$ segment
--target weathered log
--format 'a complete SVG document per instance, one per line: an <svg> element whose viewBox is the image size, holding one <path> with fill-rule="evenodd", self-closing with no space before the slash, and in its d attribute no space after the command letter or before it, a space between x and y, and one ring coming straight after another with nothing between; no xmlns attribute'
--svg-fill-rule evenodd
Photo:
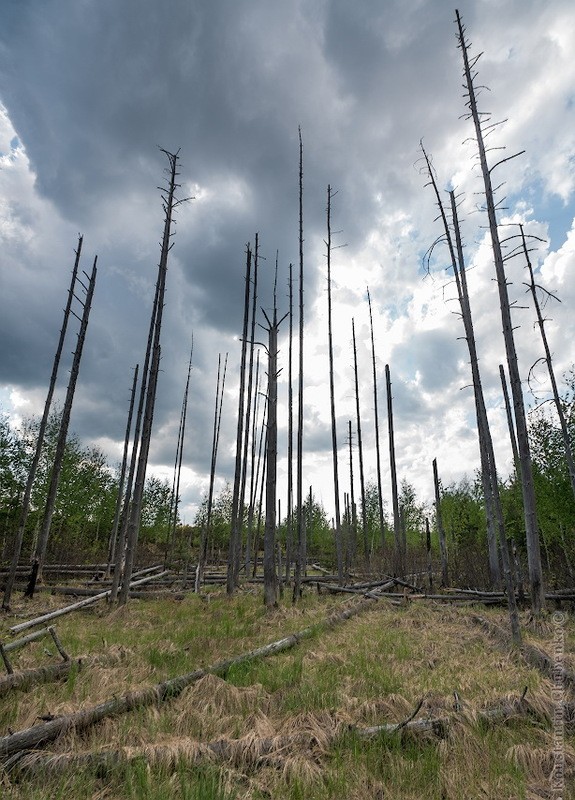
<svg viewBox="0 0 575 800"><path fill-rule="evenodd" d="M131 692L121 697L114 698L91 708L81 710L0 738L0 758L5 758L22 750L31 749L55 739L67 731L84 729L110 716L115 716L136 709L160 703L170 698L178 696L185 688L208 674L225 675L232 666L273 655L291 648L301 641L314 635L318 630L327 629L347 620L372 607L373 603L369 601L364 601L328 617L317 625L306 628L279 640L246 653L162 682L139 691Z"/></svg>
<svg viewBox="0 0 575 800"><path fill-rule="evenodd" d="M58 610L43 615L39 617L11 627L9 629L11 633L17 633L26 629L43 623L50 620L87 606L91 605L109 596L112 590L107 590L94 596ZM169 572L167 569L166 571L134 581L130 585L130 589L149 582Z"/></svg>
<svg viewBox="0 0 575 800"><path fill-rule="evenodd" d="M238 739L223 738L210 742L203 743L189 738L180 738L167 742L136 747L126 747L89 752L59 754L38 752L15 754L4 763L5 769L11 770L17 775L61 774L72 769L97 769L101 776L113 768L143 757L148 763L175 764L184 759L196 764L203 761L211 762L215 759L239 766L248 762L253 767L270 765L270 759L285 758L287 751L299 748L311 749L314 745L313 734L303 731L295 734L256 738L249 736ZM368 727L334 725L333 730L324 732L326 745L332 745L346 729L363 738L371 738L383 733L391 735L407 731L412 735L429 734L442 738L446 736L453 719L457 719L457 715L439 717L411 717L400 723L389 723ZM522 698L512 701L506 699L496 706L471 714L469 718L491 724L505 722L512 717L529 715L531 711L528 703ZM416 715L422 704L422 700L414 711Z"/></svg>

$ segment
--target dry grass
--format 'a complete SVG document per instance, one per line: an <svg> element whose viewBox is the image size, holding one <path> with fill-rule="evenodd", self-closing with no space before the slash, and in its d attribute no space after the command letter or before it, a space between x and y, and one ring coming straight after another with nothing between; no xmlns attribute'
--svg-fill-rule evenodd
<svg viewBox="0 0 575 800"><path fill-rule="evenodd" d="M54 787L83 779L83 791L69 789L62 797L111 798L230 798L235 791L238 797L325 800L329 798L411 798L441 800L538 797L549 782L553 747L550 722L554 706L550 683L513 653L503 651L469 620L470 610L412 603L399 609L381 605L276 657L231 669L225 680L209 674L168 703L107 720L85 733L69 732L51 747ZM303 627L341 606L337 599L310 598L308 604L295 609L287 605L269 616L262 611L259 597L240 597L231 602L218 595L208 604L192 598L176 605L166 601L132 604L122 612L80 614L58 627L62 638L88 650L99 644L112 648L125 643L117 664L100 665L56 686L39 687L33 693L0 703L2 727L24 728L41 713L62 714L244 651ZM421 698L425 699L417 717L450 719L445 739L408 732L362 739L351 728L404 721ZM70 768L70 754L116 752L115 772ZM505 722L489 725L477 712L519 698L528 687L521 714L510 714ZM42 798L38 781L33 778L6 787L16 800ZM572 776L575 757L569 732L566 747L569 786L563 797L574 797ZM553 629L542 626L529 637L550 653ZM205 779L206 794L187 794L184 788ZM505 615L491 611L481 613L505 626ZM203 766L215 772L196 772Z"/></svg>

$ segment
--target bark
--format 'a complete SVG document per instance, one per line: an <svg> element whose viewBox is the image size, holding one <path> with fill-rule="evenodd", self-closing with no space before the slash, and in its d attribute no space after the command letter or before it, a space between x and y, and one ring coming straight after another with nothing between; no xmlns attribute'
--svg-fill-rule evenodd
<svg viewBox="0 0 575 800"><path fill-rule="evenodd" d="M378 497L378 507L380 531L380 542L382 549L385 547L385 523L383 505L383 499L381 469L381 454L379 428L379 416L378 399L377 380L376 359L372 307L369 287L367 287L367 293L369 312L371 345L373 380L374 412L375 440L376 448L376 462Z"/></svg>
<svg viewBox="0 0 575 800"><path fill-rule="evenodd" d="M348 572L350 569L356 555L357 543L357 513L355 499L354 476L353 468L352 431L352 423L349 419L348 424L349 467L350 475L350 535L348 541Z"/></svg>
<svg viewBox="0 0 575 800"><path fill-rule="evenodd" d="M531 457L528 436L527 422L512 323L507 281L498 230L496 208L491 178L492 172L497 164L490 168L487 161L482 125L485 116L479 112L476 101L473 70L478 59L469 60L469 50L459 12L456 12L459 44L462 53L468 100L467 104L474 127L484 187L489 227L498 287L504 340L514 406L521 470L521 477L532 605L534 613L539 614L545 607L544 590Z"/></svg>
<svg viewBox="0 0 575 800"><path fill-rule="evenodd" d="M352 317L352 335L354 362L354 377L356 408L356 416L357 436L359 463L362 525L363 554L366 565L369 562L369 548L367 524L367 513L365 497L365 484L362 433L359 394L358 366L356 341L354 320Z"/></svg>
<svg viewBox="0 0 575 800"><path fill-rule="evenodd" d="M512 410L509 395L505 372L503 365L499 364L500 377L502 388L509 434L513 457L514 465L517 478L520 481L520 462Z"/></svg>
<svg viewBox="0 0 575 800"><path fill-rule="evenodd" d="M289 582L293 555L293 283L292 274L293 266L290 262L289 269L289 333L288 356L288 431L287 454L287 508L286 531L286 582Z"/></svg>
<svg viewBox="0 0 575 800"><path fill-rule="evenodd" d="M4 610L9 610L11 597L22 546L29 509L33 486L42 451L49 414L57 379L58 371L72 305L83 240L80 235L76 253L64 316L53 364L48 391L39 428L35 451L28 474L22 502L22 506L16 538L13 547L10 569L4 591L2 606Z"/></svg>
<svg viewBox="0 0 575 800"><path fill-rule="evenodd" d="M396 569L398 570L400 575L404 576L405 567L401 537L401 527L399 503L394 438L393 405L391 387L390 368L386 363L385 368L387 399L388 422L390 465L392 496L395 554Z"/></svg>
<svg viewBox="0 0 575 800"><path fill-rule="evenodd" d="M130 435L132 424L132 420L139 370L139 364L136 364L131 392L128 416L125 433L123 454L121 466L116 505L112 530L109 541L108 556L108 565L106 571L106 575L110 574L112 566L116 561L118 540L118 534L126 474Z"/></svg>
<svg viewBox="0 0 575 800"><path fill-rule="evenodd" d="M120 697L115 697L99 705L84 709L0 738L0 758L6 759L16 753L37 747L55 739L70 730L81 731L107 718L160 703L180 695L184 689L208 674L225 675L232 666L271 656L292 648L304 640L317 635L318 626L314 625L276 641L243 654L165 681L138 691L132 692ZM362 612L373 607L372 601L362 601L351 607L328 617L319 625L321 629L326 630L357 615Z"/></svg>
<svg viewBox="0 0 575 800"><path fill-rule="evenodd" d="M151 351L149 376L142 375L142 388L146 387L146 396L143 416L142 433L134 484L134 488L127 531L127 540L124 567L118 601L121 606L127 603L138 541L145 481L152 430L160 359L160 342L169 251L171 250L172 225L175 208L181 201L176 201L175 193L178 186L176 182L178 161L178 153L174 154L163 151L169 160L169 181L164 201L165 219L156 287L156 302L150 323L150 334L148 338L148 348L146 362Z"/></svg>
<svg viewBox="0 0 575 800"><path fill-rule="evenodd" d="M238 406L238 415L236 433L236 448L234 478L232 498L231 526L228 559L226 590L229 596L233 594L238 584L240 563L239 559L241 547L241 530L243 521L240 516L240 498L242 474L242 450L244 419L245 395L245 381L250 292L250 281L252 256L251 247L248 243L246 255L246 265L243 324Z"/></svg>
<svg viewBox="0 0 575 800"><path fill-rule="evenodd" d="M331 278L331 253L332 249L331 232L331 206L332 194L331 185L327 187L327 239L326 243L327 273L328 326L328 344L329 366L331 431L332 445L332 456L334 497L336 553L340 585L344 583L344 571L341 526L339 483L338 456L337 434L335 404L334 372L333 337Z"/></svg>
<svg viewBox="0 0 575 800"><path fill-rule="evenodd" d="M37 575L41 576L42 568L45 558L47 546L64 457L70 418L74 396L88 324L97 273L97 257L96 255L86 289L86 295L83 305L83 311L63 409L55 455L52 467L48 492L41 530L34 557L38 565ZM26 596L33 596L36 581L32 580Z"/></svg>
<svg viewBox="0 0 575 800"><path fill-rule="evenodd" d="M293 602L296 603L300 597L302 572L307 556L306 533L303 506L303 443L304 421L304 261L303 238L303 147L301 131L301 126L298 130L299 140L299 343L298 386L297 452L296 461L296 497L297 519L297 556L293 592Z"/></svg>

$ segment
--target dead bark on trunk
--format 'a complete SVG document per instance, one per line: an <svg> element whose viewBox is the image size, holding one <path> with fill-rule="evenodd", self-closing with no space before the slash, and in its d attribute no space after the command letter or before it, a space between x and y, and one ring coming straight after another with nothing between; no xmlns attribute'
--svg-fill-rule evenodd
<svg viewBox="0 0 575 800"><path fill-rule="evenodd" d="M97 273L97 255L94 260L92 271L88 279L88 286L84 287L86 291L86 295L83 305L83 311L67 390L60 425L54 460L52 467L49 487L40 535L34 555L34 559L38 566L36 577L41 576L42 568L45 559L47 546L65 451L69 423L85 338L87 330ZM36 582L34 578L27 590L27 596L33 597Z"/></svg>
<svg viewBox="0 0 575 800"><path fill-rule="evenodd" d="M391 387L390 368L386 363L385 368L387 399L388 422L389 442L390 466L392 497L393 520L394 532L395 558L395 568L403 578L405 572L405 568L401 532L401 525L398 492L394 437L393 407Z"/></svg>
<svg viewBox="0 0 575 800"><path fill-rule="evenodd" d="M359 394L358 363L354 320L352 317L352 334L354 365L354 377L356 408L356 419L360 480L362 528L363 552L364 560L367 566L370 559L367 524L367 513L365 495L365 483L363 453L363 447L361 427L361 420Z"/></svg>
<svg viewBox="0 0 575 800"><path fill-rule="evenodd" d="M59 366L68 324L77 276L83 240L80 235L76 254L64 316L53 364L48 391L39 428L35 451L28 474L22 502L22 506L16 538L13 547L10 569L5 586L2 607L9 611L10 601L21 551L30 504L33 486L41 455L52 400L55 388Z"/></svg>

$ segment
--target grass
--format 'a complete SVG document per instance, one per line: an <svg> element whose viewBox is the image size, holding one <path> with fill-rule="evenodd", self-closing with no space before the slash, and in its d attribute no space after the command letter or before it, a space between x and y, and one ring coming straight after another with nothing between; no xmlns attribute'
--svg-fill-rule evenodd
<svg viewBox="0 0 575 800"><path fill-rule="evenodd" d="M283 798L312 800L386 798L417 798L423 800L540 798L548 780L554 741L548 717L551 706L551 684L512 653L503 652L469 621L469 611L415 603L398 608L381 604L341 625L316 634L292 649L271 658L234 665L224 678L207 675L170 702L107 720L83 733L70 732L48 749L63 759L68 753L113 750L122 754L122 762L110 771L69 767L61 773L2 780L0 793L15 800L80 797L93 800L182 799ZM342 605L339 599L310 596L296 609L287 603L272 614L265 614L259 594L240 594L232 600L216 592L208 602L191 595L183 601L132 601L124 612L110 612L104 607L60 619L57 632L72 655L109 649L118 655L113 662L71 673L67 680L0 700L0 733L33 725L40 713L62 714L238 654L314 624ZM445 738L400 733L364 738L354 728L406 720L420 699L424 701L417 717L447 717L452 721ZM507 696L518 697L527 686L534 716L518 717L496 726L475 720L474 712ZM573 736L567 729L565 753L569 780L563 798L575 798ZM540 625L529 632L530 640L552 652L553 626ZM573 622L566 621L567 651L575 642ZM31 650L18 657L25 663L48 656ZM502 613L482 610L483 614L505 624ZM454 714L455 698L463 707L463 714Z"/></svg>

